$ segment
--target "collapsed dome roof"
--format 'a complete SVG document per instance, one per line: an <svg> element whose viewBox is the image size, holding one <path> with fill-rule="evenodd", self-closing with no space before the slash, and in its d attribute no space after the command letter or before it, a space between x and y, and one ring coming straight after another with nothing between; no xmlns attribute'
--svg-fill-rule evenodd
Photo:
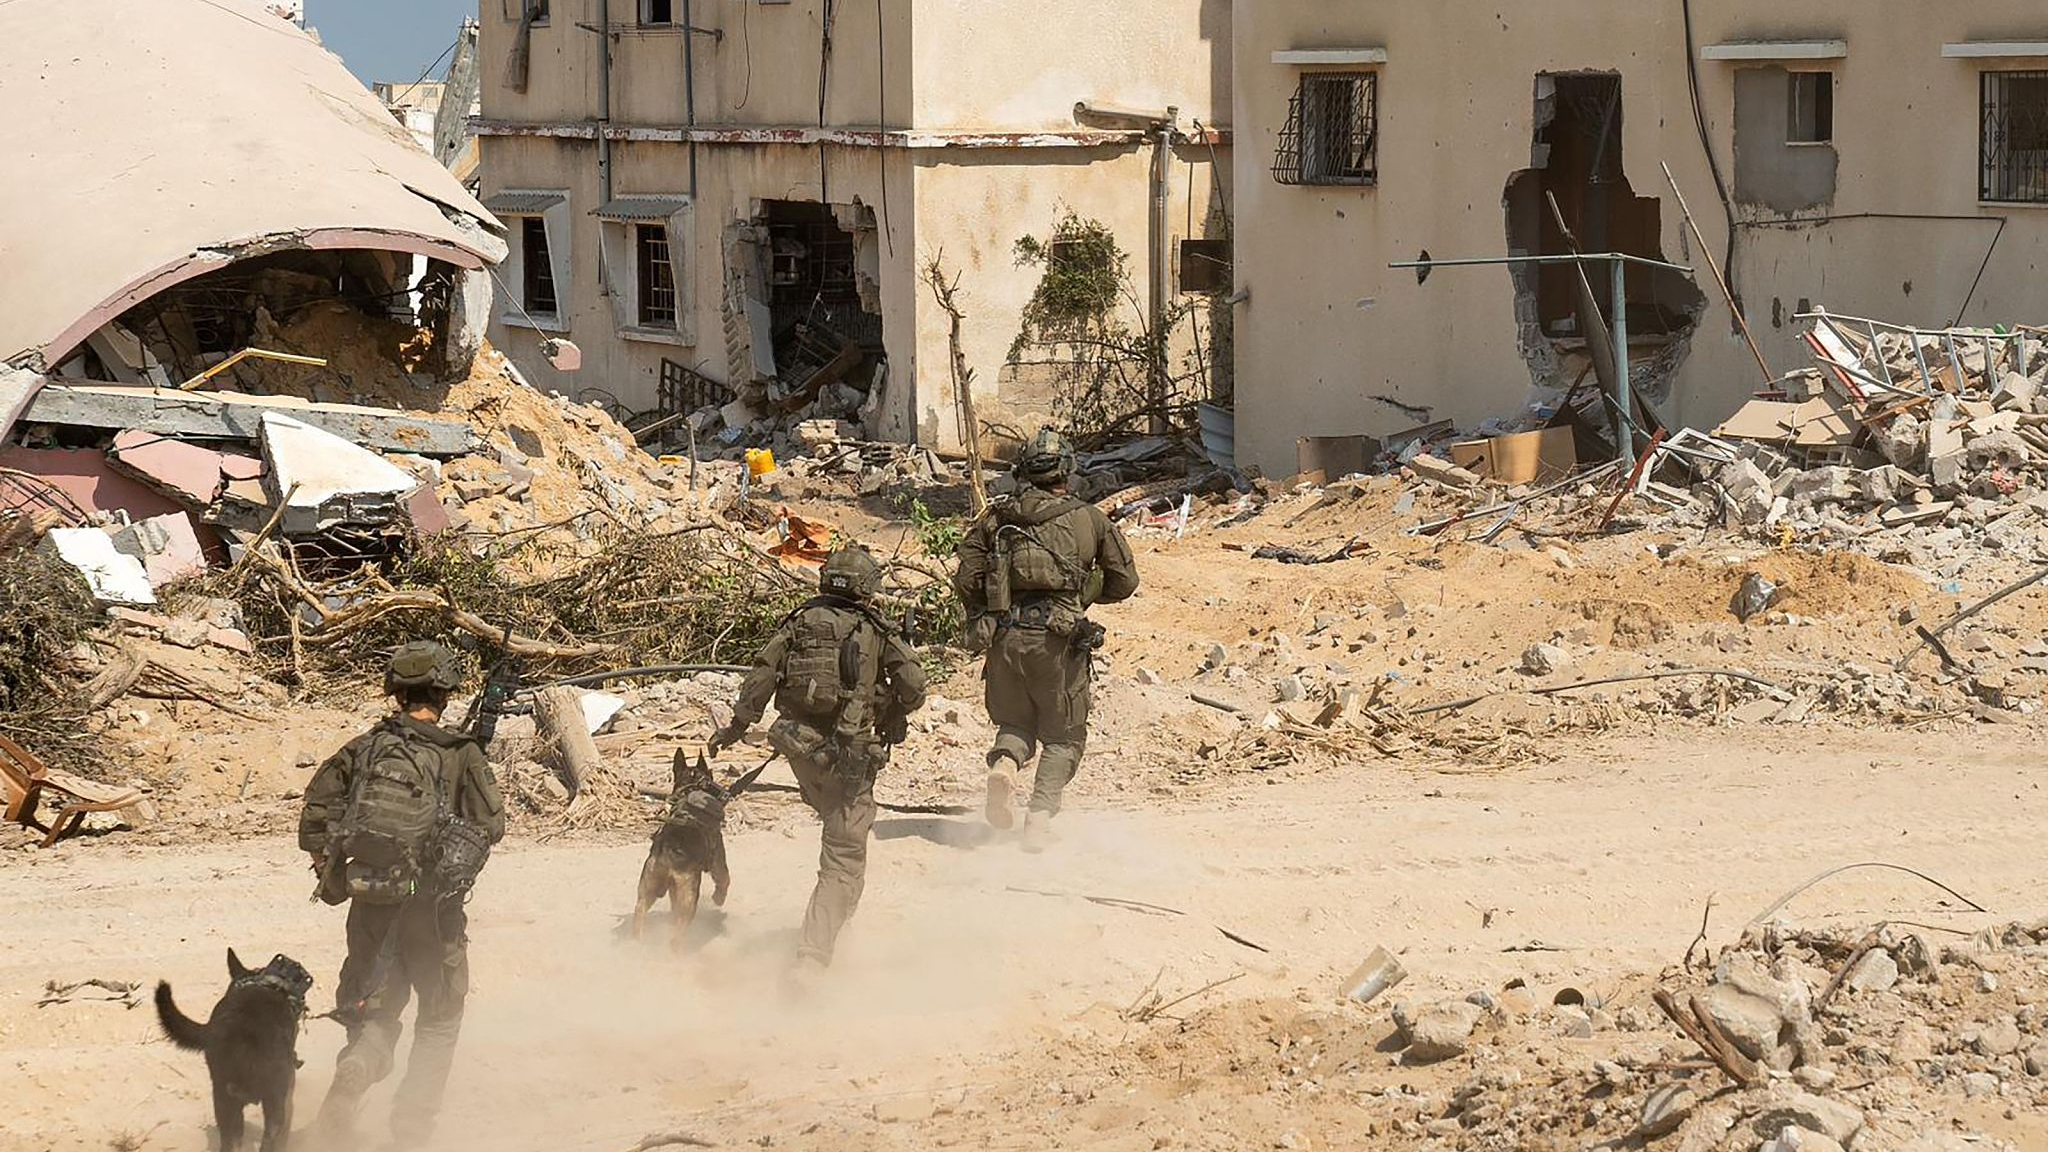
<svg viewBox="0 0 2048 1152"><path fill-rule="evenodd" d="M8 191L0 200L0 362L53 364L126 309L172 285L244 258L291 249L375 249L429 256L471 269L505 256L501 224L408 134L332 53L255 0L10 0L0 6L0 156L6 157Z"/></svg>

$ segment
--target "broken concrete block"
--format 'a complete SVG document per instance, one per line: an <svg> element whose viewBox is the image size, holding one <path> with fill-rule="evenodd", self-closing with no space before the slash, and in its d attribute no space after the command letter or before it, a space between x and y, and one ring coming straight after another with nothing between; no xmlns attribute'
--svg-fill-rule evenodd
<svg viewBox="0 0 2048 1152"><path fill-rule="evenodd" d="M56 528L48 531L39 547L45 554L54 555L81 573L97 601L104 604L155 604L157 600L142 563L134 557L118 551L108 533L96 528Z"/></svg>
<svg viewBox="0 0 2048 1152"><path fill-rule="evenodd" d="M2015 373L2008 373L2001 379L1992 399L1994 407L2003 411L2032 412L2036 401L2042 391L2041 386L2028 377Z"/></svg>
<svg viewBox="0 0 2048 1152"><path fill-rule="evenodd" d="M757 410L742 397L724 405L719 411L721 419L728 430L742 430L759 418Z"/></svg>
<svg viewBox="0 0 2048 1152"><path fill-rule="evenodd" d="M191 518L187 513L179 512L140 520L111 534L115 549L140 561L152 586L160 588L174 581L204 572L207 566L204 550Z"/></svg>
<svg viewBox="0 0 2048 1152"><path fill-rule="evenodd" d="M1900 977L1899 967L1888 951L1881 948L1875 948L1864 954L1845 976L1843 983L1845 987L1857 992L1865 993L1886 991L1896 985Z"/></svg>
<svg viewBox="0 0 2048 1152"><path fill-rule="evenodd" d="M599 732L615 718L626 706L627 702L624 698L600 691L584 690L579 693L578 702L588 731L593 734Z"/></svg>
<svg viewBox="0 0 2048 1152"><path fill-rule="evenodd" d="M1744 1055L1785 1071L1798 1062L1804 1037L1812 1023L1809 991L1803 983L1773 977L1753 956L1732 953L1723 963L1713 986L1700 998L1704 1008Z"/></svg>
<svg viewBox="0 0 2048 1152"><path fill-rule="evenodd" d="M1969 474L1968 450L1959 448L1937 455L1929 454L1928 474L1936 489L1947 494L1952 494L1961 490L1967 482Z"/></svg>
<svg viewBox="0 0 2048 1152"><path fill-rule="evenodd" d="M1865 1120L1863 1112L1851 1105L1784 1086L1772 1088L1762 1111L1753 1122L1754 1130L1760 1134L1777 1134L1789 1127L1824 1136L1838 1145L1846 1147L1863 1127Z"/></svg>
<svg viewBox="0 0 2048 1152"><path fill-rule="evenodd" d="M1787 1126L1775 1137L1758 1146L1757 1152L1845 1152L1843 1145L1827 1136L1795 1126Z"/></svg>
<svg viewBox="0 0 2048 1152"><path fill-rule="evenodd" d="M1549 676L1567 667L1573 662L1570 653L1559 646L1547 643L1537 643L1526 649L1522 656L1521 668L1525 673L1535 676Z"/></svg>
<svg viewBox="0 0 2048 1152"><path fill-rule="evenodd" d="M1699 1093L1685 1084L1669 1084L1654 1090L1645 1098L1640 1114L1638 1134L1645 1139L1653 1139L1674 1133L1694 1112L1700 1101Z"/></svg>
<svg viewBox="0 0 2048 1152"><path fill-rule="evenodd" d="M1965 451L1967 465L1971 471L1979 471L1995 466L2011 470L2024 466L2031 458L2032 454L2027 444L2015 431L2002 429L1977 436L1970 440Z"/></svg>
<svg viewBox="0 0 2048 1152"><path fill-rule="evenodd" d="M1840 466L1826 466L1794 474L1791 479L1790 496L1796 502L1814 505L1844 503L1857 498L1858 490L1853 470Z"/></svg>
<svg viewBox="0 0 2048 1152"><path fill-rule="evenodd" d="M1715 478L1734 502L1737 515L1744 524L1760 524L1769 513L1774 499L1773 485L1769 476L1750 459L1743 458L1723 467Z"/></svg>
<svg viewBox="0 0 2048 1152"><path fill-rule="evenodd" d="M188 649L196 649L205 645L209 638L209 627L202 621L183 619L173 619L166 622L159 631L165 642Z"/></svg>
<svg viewBox="0 0 2048 1152"><path fill-rule="evenodd" d="M1873 441L1880 454L1892 464L1902 468L1916 468L1925 456L1927 445L1927 426L1910 414L1902 414L1885 427L1873 429Z"/></svg>
<svg viewBox="0 0 2048 1152"><path fill-rule="evenodd" d="M1461 1055L1469 1048L1471 1035L1484 1014L1485 1010L1464 1000L1441 1002L1416 1010L1404 1004L1394 1006L1393 1016L1404 1046L1404 1060L1415 1063L1429 1063Z"/></svg>
<svg viewBox="0 0 2048 1152"><path fill-rule="evenodd" d="M1482 480L1475 473L1427 453L1422 453L1409 460L1407 466L1419 477L1456 487L1476 487Z"/></svg>
<svg viewBox="0 0 2048 1152"><path fill-rule="evenodd" d="M405 499L419 484L413 477L375 453L325 431L276 412L262 414L262 449L270 470L267 485L270 495L285 502L282 530L288 534L313 534L344 524L386 524L402 518Z"/></svg>

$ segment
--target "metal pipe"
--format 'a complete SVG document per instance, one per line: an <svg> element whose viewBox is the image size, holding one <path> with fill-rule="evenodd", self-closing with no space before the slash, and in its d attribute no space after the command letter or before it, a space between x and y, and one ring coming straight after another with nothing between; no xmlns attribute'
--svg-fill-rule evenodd
<svg viewBox="0 0 2048 1152"><path fill-rule="evenodd" d="M1153 341L1148 403L1152 410L1148 420L1152 435L1162 435L1171 430L1167 412L1168 388L1166 315L1171 294L1170 171L1178 108L1168 107L1165 119L1154 126L1154 152L1151 176L1151 232L1152 248L1151 289L1149 294L1148 325Z"/></svg>
<svg viewBox="0 0 2048 1152"><path fill-rule="evenodd" d="M1520 263L1549 264L1574 263L1581 264L1594 263L1606 265L1618 260L1630 264L1668 269L1691 276L1695 271L1689 267L1624 253L1607 252L1571 254L1460 258L1435 258L1427 260L1391 262L1387 267L1405 269L1466 266L1487 266Z"/></svg>
<svg viewBox="0 0 2048 1152"><path fill-rule="evenodd" d="M682 0L682 11L684 30L684 76L686 91L685 108L687 125L693 129L697 124L695 94L696 87L694 77L694 44L697 32L692 16L692 0ZM698 146L694 138L689 145L688 161L689 165L689 193L694 204L698 194Z"/></svg>
<svg viewBox="0 0 2048 1152"><path fill-rule="evenodd" d="M1618 461L1625 467L1634 461L1635 454L1630 430L1632 405L1631 392L1625 281L1627 262L1618 258L1611 260L1611 328L1614 363L1614 383L1615 425Z"/></svg>
<svg viewBox="0 0 2048 1152"><path fill-rule="evenodd" d="M609 203L613 198L612 162L610 133L611 119L612 53L610 10L610 0L598 0L598 28L600 51L600 90L598 98L598 126L597 141L600 199L600 203Z"/></svg>

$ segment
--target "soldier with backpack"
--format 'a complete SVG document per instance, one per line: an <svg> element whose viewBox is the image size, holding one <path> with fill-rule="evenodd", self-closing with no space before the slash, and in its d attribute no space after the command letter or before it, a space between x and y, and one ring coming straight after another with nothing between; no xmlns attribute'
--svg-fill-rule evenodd
<svg viewBox="0 0 2048 1152"><path fill-rule="evenodd" d="M1060 811L1063 791L1077 773L1087 738L1092 657L1105 632L1085 615L1092 605L1124 601L1137 590L1139 579L1128 543L1103 512L1065 492L1075 461L1072 448L1060 434L1045 428L1026 446L1011 468L1020 490L996 502L962 539L954 585L967 611L967 643L971 651L985 652L985 702L998 733L988 757L986 816L991 826L1006 830L1016 823L1011 801L1023 766L1039 756L1021 844L1026 851L1041 852L1050 844L1052 818Z"/></svg>
<svg viewBox="0 0 2048 1152"><path fill-rule="evenodd" d="M349 903L346 957L339 977L335 1016L348 1032L318 1123L323 1135L344 1141L364 1093L392 1071L403 1011L412 995L419 999L411 1057L393 1106L392 1129L399 1145L422 1142L430 1135L452 1062L468 987L465 901L489 851L506 830L503 805L492 770L475 738L438 724L462 673L454 655L437 643L420 641L400 645L390 660L384 686L398 710L323 762L307 787L298 836L320 879L319 898L331 905Z"/></svg>
<svg viewBox="0 0 2048 1152"><path fill-rule="evenodd" d="M890 747L902 740L908 716L925 703L927 679L914 654L872 606L882 573L865 549L852 545L833 553L822 566L819 594L792 613L767 641L740 690L731 722L710 741L713 752L739 742L773 699L779 717L767 732L770 744L792 765L804 802L821 816L823 832L817 881L803 923L794 977L802 985L831 963L838 934L857 908L864 889L868 842L876 811L873 790L876 774L886 765Z"/></svg>

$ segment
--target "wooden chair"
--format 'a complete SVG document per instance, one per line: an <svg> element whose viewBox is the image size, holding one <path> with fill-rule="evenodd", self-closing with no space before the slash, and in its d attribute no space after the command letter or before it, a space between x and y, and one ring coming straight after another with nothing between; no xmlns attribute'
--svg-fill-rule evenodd
<svg viewBox="0 0 2048 1152"><path fill-rule="evenodd" d="M48 767L21 746L5 736L0 736L0 793L5 795L5 821L46 831L41 844L46 848L77 826L86 814L96 812L118 812L144 804L144 796L138 789L100 784ZM35 818L45 793L54 797L61 803L56 818L46 827Z"/></svg>

